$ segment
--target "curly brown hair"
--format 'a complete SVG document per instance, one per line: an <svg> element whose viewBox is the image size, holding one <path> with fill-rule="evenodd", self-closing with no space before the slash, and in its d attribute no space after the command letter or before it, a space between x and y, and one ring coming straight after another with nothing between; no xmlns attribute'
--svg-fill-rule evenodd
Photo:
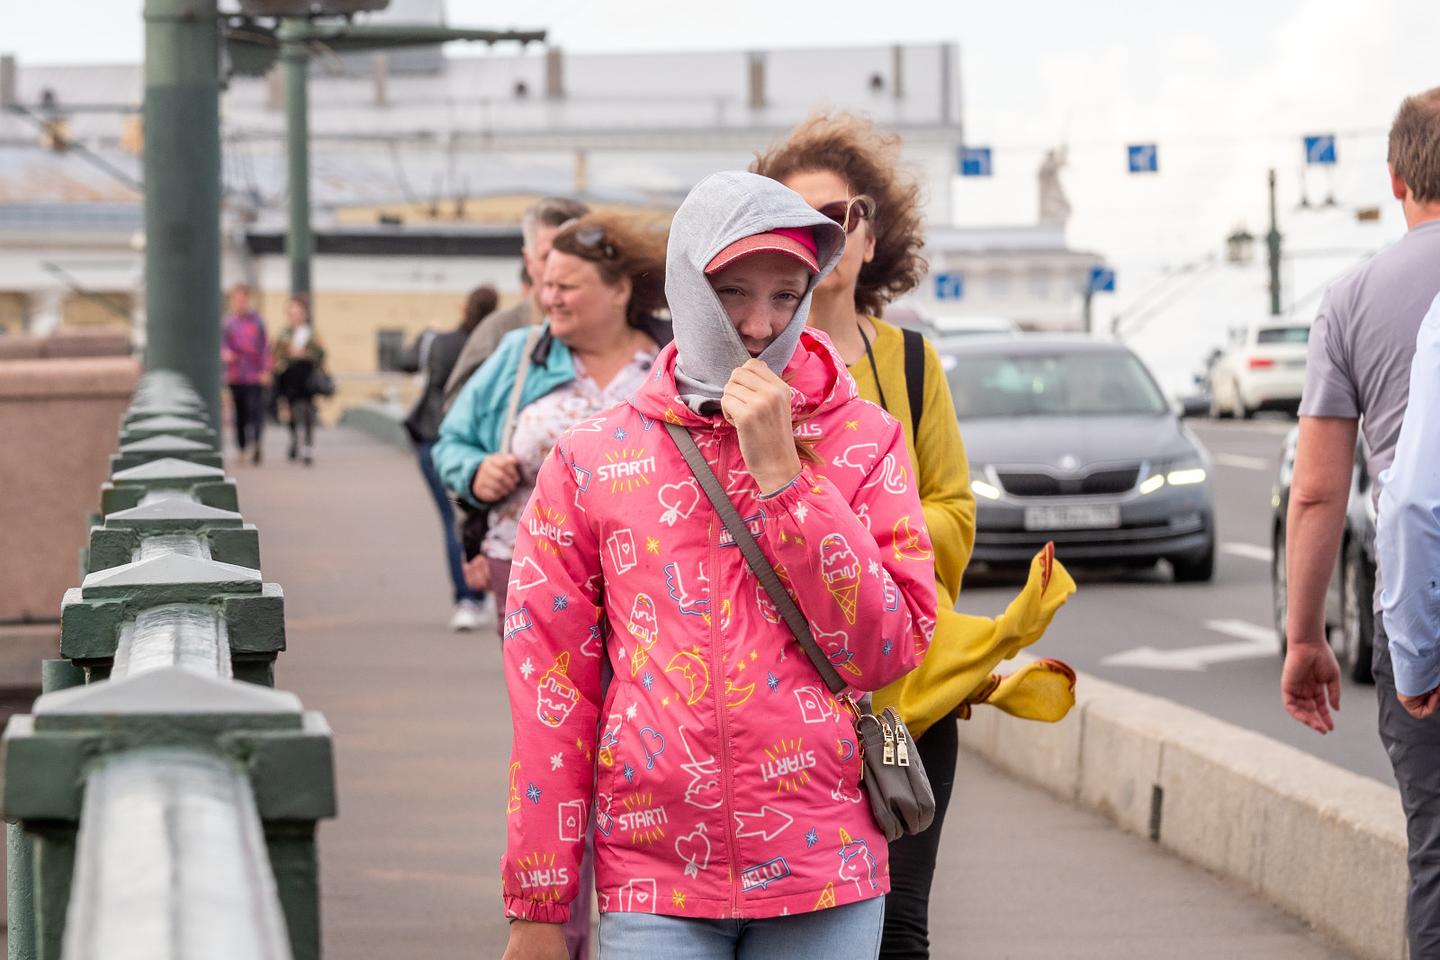
<svg viewBox="0 0 1440 960"><path fill-rule="evenodd" d="M555 236L552 249L586 260L594 265L605 283L614 286L627 277L631 283L631 292L626 311L627 322L633 327L644 329L654 314L667 308L664 288L668 223L651 216L613 211L604 211L589 214L566 223Z"/></svg>
<svg viewBox="0 0 1440 960"><path fill-rule="evenodd" d="M781 181L800 173L820 170L833 172L846 181L852 195L866 194L876 202L876 212L870 224L876 243L873 259L861 267L855 291L855 309L878 317L886 304L916 288L928 266L921 255L924 245L921 186L919 180L905 171L901 157L901 137L879 132L870 119L847 113L818 112L803 121L785 141L756 156L750 171Z"/></svg>

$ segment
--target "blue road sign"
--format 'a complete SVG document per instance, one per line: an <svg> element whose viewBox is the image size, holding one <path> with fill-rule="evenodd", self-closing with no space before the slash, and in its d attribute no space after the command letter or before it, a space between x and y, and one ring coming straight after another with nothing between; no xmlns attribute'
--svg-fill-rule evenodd
<svg viewBox="0 0 1440 960"><path fill-rule="evenodd" d="M1115 292L1116 278L1115 269L1102 266L1093 266L1089 274L1089 289L1091 293L1102 292Z"/></svg>
<svg viewBox="0 0 1440 960"><path fill-rule="evenodd" d="M990 147L959 147L959 165L961 175L965 177L987 177L992 175L992 152Z"/></svg>
<svg viewBox="0 0 1440 960"><path fill-rule="evenodd" d="M1335 135L1331 134L1306 136L1304 140L1306 163L1312 165L1335 165L1337 161Z"/></svg>
<svg viewBox="0 0 1440 960"><path fill-rule="evenodd" d="M1158 146L1153 143L1127 145L1128 169L1130 173L1158 173Z"/></svg>
<svg viewBox="0 0 1440 960"><path fill-rule="evenodd" d="M964 282L963 275L958 272L947 272L934 275L934 292L937 300L956 300L963 299L964 293Z"/></svg>

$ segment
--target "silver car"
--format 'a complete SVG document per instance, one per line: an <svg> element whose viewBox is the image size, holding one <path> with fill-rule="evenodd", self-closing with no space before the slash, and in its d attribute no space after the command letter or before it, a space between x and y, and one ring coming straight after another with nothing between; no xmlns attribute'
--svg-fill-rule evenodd
<svg viewBox="0 0 1440 960"><path fill-rule="evenodd" d="M1024 564L1047 541L1055 541L1058 556L1067 563L1138 565L1168 560L1177 581L1209 581L1214 574L1215 534L1211 461L1205 448L1180 420L1141 361L1125 346L1081 337L1035 336L1019 338L944 342L939 348L960 421L977 505L977 533L973 560L992 565Z"/></svg>

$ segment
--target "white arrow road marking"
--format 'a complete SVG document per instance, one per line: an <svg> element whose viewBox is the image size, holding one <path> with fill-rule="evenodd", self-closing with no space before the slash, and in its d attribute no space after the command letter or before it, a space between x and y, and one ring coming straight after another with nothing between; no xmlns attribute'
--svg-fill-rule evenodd
<svg viewBox="0 0 1440 960"><path fill-rule="evenodd" d="M1267 563L1273 559L1273 553L1270 548L1238 542L1221 543L1220 549L1222 553Z"/></svg>
<svg viewBox="0 0 1440 960"><path fill-rule="evenodd" d="M1272 467L1270 461L1265 458L1245 455L1224 453L1213 454L1213 461L1218 465L1258 471L1269 471Z"/></svg>
<svg viewBox="0 0 1440 960"><path fill-rule="evenodd" d="M1204 671L1207 665L1226 662L1275 656L1279 654L1279 644L1274 629L1239 620L1211 620L1204 623L1206 628L1215 632L1238 638L1237 642L1165 650L1144 646L1108 656L1101 660L1102 665L1168 670Z"/></svg>

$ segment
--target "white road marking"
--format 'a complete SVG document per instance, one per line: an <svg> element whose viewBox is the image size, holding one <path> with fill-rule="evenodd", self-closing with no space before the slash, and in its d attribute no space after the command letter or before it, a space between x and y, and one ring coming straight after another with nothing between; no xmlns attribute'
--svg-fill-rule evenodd
<svg viewBox="0 0 1440 960"><path fill-rule="evenodd" d="M1265 657L1278 656L1279 642L1273 629L1245 621L1233 620L1206 620L1204 626L1211 631L1238 638L1235 642L1166 650L1145 646L1110 655L1101 660L1101 665L1198 672L1212 664Z"/></svg>
<svg viewBox="0 0 1440 960"><path fill-rule="evenodd" d="M1266 458L1245 455L1224 453L1215 453L1213 457L1214 462L1219 465L1243 469L1262 471L1268 471L1272 469L1272 463Z"/></svg>
<svg viewBox="0 0 1440 960"><path fill-rule="evenodd" d="M1269 548L1246 543L1232 542L1227 542L1220 545L1221 552L1227 554L1267 563L1271 562L1273 558L1273 551Z"/></svg>

